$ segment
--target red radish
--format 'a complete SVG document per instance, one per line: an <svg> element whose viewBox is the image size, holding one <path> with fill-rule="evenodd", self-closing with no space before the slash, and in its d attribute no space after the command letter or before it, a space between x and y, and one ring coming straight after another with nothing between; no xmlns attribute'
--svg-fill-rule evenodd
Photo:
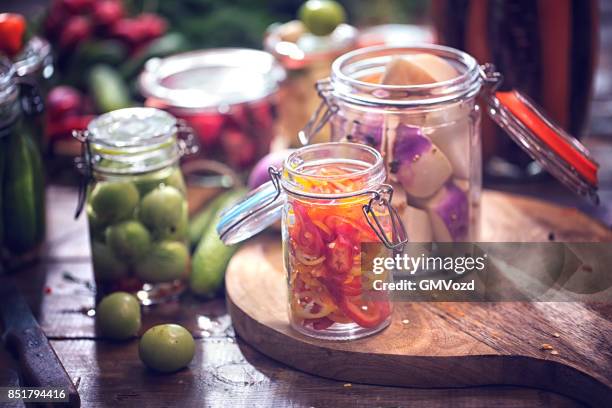
<svg viewBox="0 0 612 408"><path fill-rule="evenodd" d="M46 105L47 113L52 120L60 119L69 115L79 114L82 110L83 100L81 93L75 88L68 86L57 86L50 91L47 97Z"/></svg>
<svg viewBox="0 0 612 408"><path fill-rule="evenodd" d="M95 0L61 0L61 4L72 14L84 14L90 11Z"/></svg>
<svg viewBox="0 0 612 408"><path fill-rule="evenodd" d="M225 154L231 166L237 168L246 168L252 164L256 157L256 148L252 140L251 140L243 133L235 129L226 129L223 133L221 140L221 143Z"/></svg>
<svg viewBox="0 0 612 408"><path fill-rule="evenodd" d="M139 20L132 18L124 18L119 20L114 24L112 26L110 30L111 36L118 38L118 39L126 42L134 48L149 39L149 34L148 30Z"/></svg>
<svg viewBox="0 0 612 408"><path fill-rule="evenodd" d="M44 24L45 33L48 38L54 39L58 37L64 24L65 24L70 15L64 6L61 0L56 0L52 2L45 19Z"/></svg>
<svg viewBox="0 0 612 408"><path fill-rule="evenodd" d="M70 17L60 35L59 42L60 47L65 50L71 49L90 36L92 29L91 23L88 18L81 16Z"/></svg>
<svg viewBox="0 0 612 408"><path fill-rule="evenodd" d="M146 33L148 39L154 39L161 36L166 33L167 27L167 23L165 19L158 15L153 13L142 13L136 17L136 21L138 21L141 26L141 30Z"/></svg>
<svg viewBox="0 0 612 408"><path fill-rule="evenodd" d="M93 9L93 19L98 26L108 27L114 24L121 19L124 15L125 11L122 3L118 0L103 0L95 2Z"/></svg>
<svg viewBox="0 0 612 408"><path fill-rule="evenodd" d="M52 140L62 138L66 138L71 136L73 130L82 130L86 129L91 120L96 117L93 115L85 115L81 116L70 116L57 120L52 119L48 117L45 129L45 133L48 140Z"/></svg>
<svg viewBox="0 0 612 408"><path fill-rule="evenodd" d="M206 148L218 143L221 135L221 131L225 121L225 116L218 114L197 114L192 116L184 116L185 119L194 130L199 137L200 143Z"/></svg>

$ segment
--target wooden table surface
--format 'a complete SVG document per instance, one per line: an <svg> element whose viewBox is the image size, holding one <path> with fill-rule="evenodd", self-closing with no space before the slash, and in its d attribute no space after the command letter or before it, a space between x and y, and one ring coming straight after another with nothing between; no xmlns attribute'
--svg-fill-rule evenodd
<svg viewBox="0 0 612 408"><path fill-rule="evenodd" d="M145 328L160 322L177 322L190 329L196 339L196 357L187 369L171 375L157 375L145 369L139 360L137 352L138 341L112 342L96 337L94 319L87 314L94 305L94 294L89 287L93 282L85 217L75 221L71 218L76 199L76 190L71 187L50 186L48 190L48 243L43 260L36 265L15 275L18 285L29 301L34 312L79 391L84 406L138 406L155 407L176 406L289 407L388 406L490 406L494 402L497 407L552 406L580 406L577 402L557 394L528 388L487 386L463 389L418 389L350 384L324 379L293 370L260 354L235 336L223 298L202 302L188 296L179 302L145 309L143 319ZM0 366L9 361L9 357L0 349Z"/></svg>

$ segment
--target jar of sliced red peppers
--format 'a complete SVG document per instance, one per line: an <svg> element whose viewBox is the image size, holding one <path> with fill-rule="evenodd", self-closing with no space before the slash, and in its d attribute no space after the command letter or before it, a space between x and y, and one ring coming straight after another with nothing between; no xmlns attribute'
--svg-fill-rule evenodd
<svg viewBox="0 0 612 408"><path fill-rule="evenodd" d="M299 149L288 157L281 171L273 170L273 181L257 189L223 216L218 227L222 239L227 243L237 242L265 227L265 223L282 214L283 253L288 285L289 321L297 331L310 336L328 339L354 339L380 331L390 323L392 307L388 293L374 290L371 283L375 280L391 281L390 273L375 275L362 262L362 257L379 256L368 252L379 252L400 247L405 240L403 227L390 203L393 189L384 183L386 176L385 168L381 155L372 147L350 143L323 143ZM373 250L363 250L362 243L384 241L386 246L372 246Z"/></svg>

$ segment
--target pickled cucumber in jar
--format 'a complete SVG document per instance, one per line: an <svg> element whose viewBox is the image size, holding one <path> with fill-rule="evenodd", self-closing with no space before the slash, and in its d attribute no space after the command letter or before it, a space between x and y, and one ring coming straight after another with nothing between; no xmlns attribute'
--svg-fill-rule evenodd
<svg viewBox="0 0 612 408"><path fill-rule="evenodd" d="M41 155L33 135L24 124L29 118L26 114L29 100L22 95L16 83L12 67L8 61L0 61L0 259L4 267L10 269L22 266L37 256L45 234L45 216L43 171Z"/></svg>

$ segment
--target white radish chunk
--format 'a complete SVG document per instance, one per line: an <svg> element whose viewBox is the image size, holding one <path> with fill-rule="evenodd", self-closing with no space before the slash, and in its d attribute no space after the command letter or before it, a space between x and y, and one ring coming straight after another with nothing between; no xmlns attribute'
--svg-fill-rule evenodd
<svg viewBox="0 0 612 408"><path fill-rule="evenodd" d="M384 74L380 83L387 85L416 85L427 84L444 81L454 78L458 75L454 67L444 59L431 54L415 54L399 57L395 57L386 65Z"/></svg>
<svg viewBox="0 0 612 408"><path fill-rule="evenodd" d="M435 145L439 147L451 163L455 177L466 179L469 178L470 170L470 153L469 134L470 130L467 121L462 122L448 126L443 126L429 129L425 131Z"/></svg>
<svg viewBox="0 0 612 408"><path fill-rule="evenodd" d="M392 203L403 223L408 237L408 242L412 243L417 242L432 242L433 238L433 233L429 217L426 211L413 207L407 204L407 197L398 190L393 196ZM393 187L397 190L396 186Z"/></svg>
<svg viewBox="0 0 612 408"><path fill-rule="evenodd" d="M389 163L389 172L392 180L396 180L409 195L418 198L424 198L433 195L448 180L452 173L451 164L442 151L427 138L418 128L400 124L394 132L390 134L390 147L391 155Z"/></svg>

